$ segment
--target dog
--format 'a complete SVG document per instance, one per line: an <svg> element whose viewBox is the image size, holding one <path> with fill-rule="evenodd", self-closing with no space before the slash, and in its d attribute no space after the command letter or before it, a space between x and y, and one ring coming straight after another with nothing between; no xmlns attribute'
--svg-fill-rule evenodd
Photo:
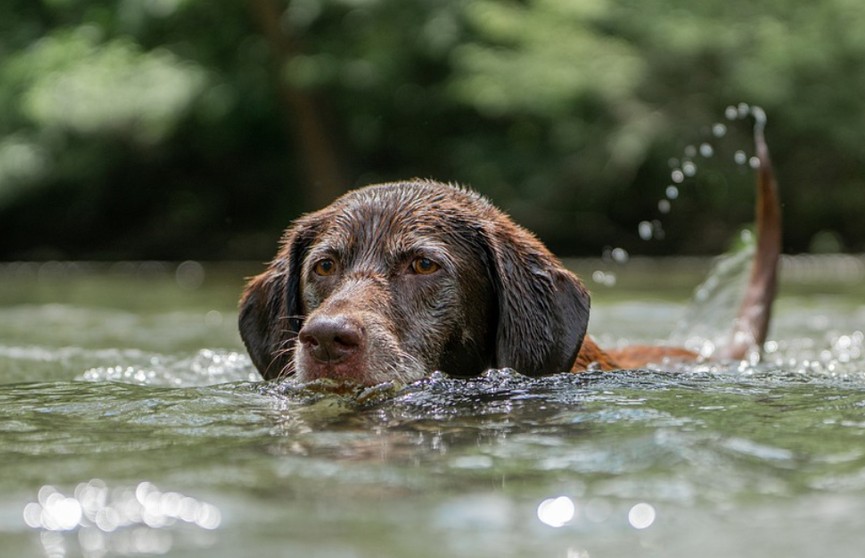
<svg viewBox="0 0 865 558"><path fill-rule="evenodd" d="M492 368L510 368L529 376L598 369L638 368L654 363L696 361L700 356L683 348L640 346L604 351L587 334L591 298L584 284L532 234L482 196L463 187L418 179L364 187L347 193L323 209L298 218L285 233L279 251L265 272L249 280L240 302L239 331L254 364L265 379L278 380L292 376L303 383L324 378L363 385L416 381L436 370L457 377L472 377ZM759 157L757 217L758 247L749 284L728 345L717 352L719 358L736 359L763 346L775 293L780 242L780 213L775 182L761 130L756 137Z"/></svg>

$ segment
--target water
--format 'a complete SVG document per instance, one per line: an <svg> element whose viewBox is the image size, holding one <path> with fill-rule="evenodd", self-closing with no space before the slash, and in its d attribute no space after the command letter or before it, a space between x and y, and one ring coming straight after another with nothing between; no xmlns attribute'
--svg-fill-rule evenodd
<svg viewBox="0 0 865 558"><path fill-rule="evenodd" d="M259 382L236 334L234 306L246 268L159 265L0 265L0 541L4 556L438 556L671 557L860 556L865 520L865 264L857 258L788 259L767 361L758 365L693 365L673 371L641 371L529 379L499 370L471 382L435 375L412 386L384 386L359 393L335 394L321 387L274 386ZM664 339L686 312L689 294L707 268L707 262L631 259L613 288L596 285L591 329L603 344ZM591 277L596 262L573 262L584 277Z"/></svg>

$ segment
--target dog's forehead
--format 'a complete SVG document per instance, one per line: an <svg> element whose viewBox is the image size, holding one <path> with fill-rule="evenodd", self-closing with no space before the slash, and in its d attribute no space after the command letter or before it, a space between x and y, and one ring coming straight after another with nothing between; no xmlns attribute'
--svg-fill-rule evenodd
<svg viewBox="0 0 865 558"><path fill-rule="evenodd" d="M420 255L432 259L447 269L456 270L460 261L469 266L485 253L484 223L494 217L495 208L479 195L464 189L436 183L412 182L371 186L348 193L323 210L309 216L307 221L317 233L305 255L305 265L332 254L351 269L375 270L385 272L405 263L406 259Z"/></svg>
<svg viewBox="0 0 865 558"><path fill-rule="evenodd" d="M454 187L436 183L403 183L374 186L354 191L339 199L333 206L333 218L329 229L324 236L353 244L374 245L393 251L407 251L424 241L443 240L449 237L463 235L475 224L479 215L478 209L485 205L485 200L476 194Z"/></svg>

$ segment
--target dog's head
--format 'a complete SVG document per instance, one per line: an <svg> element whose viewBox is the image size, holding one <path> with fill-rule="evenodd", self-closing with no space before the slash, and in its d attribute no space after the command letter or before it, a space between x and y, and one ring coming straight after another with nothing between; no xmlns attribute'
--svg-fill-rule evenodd
<svg viewBox="0 0 865 558"><path fill-rule="evenodd" d="M371 186L350 192L322 210L301 217L286 231L281 248L267 270L250 281L240 302L239 330L253 361L265 379L276 379L295 374L302 382L325 377L371 385L389 380L413 381L436 369L455 376L474 376L489 368L511 368L531 376L570 370L585 336L589 312L589 295L583 286L536 238L479 195L464 189L425 180Z"/></svg>

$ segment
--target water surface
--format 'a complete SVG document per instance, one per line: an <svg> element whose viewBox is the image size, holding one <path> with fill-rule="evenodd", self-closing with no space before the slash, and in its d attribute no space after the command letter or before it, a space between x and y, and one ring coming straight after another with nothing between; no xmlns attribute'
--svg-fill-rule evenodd
<svg viewBox="0 0 865 558"><path fill-rule="evenodd" d="M528 379L508 371L492 371L472 382L435 375L410 386L391 386L340 395L314 388L260 382L237 337L235 303L244 275L256 268L161 264L5 264L0 270L0 543L8 556L401 556L555 556L566 557L675 556L860 556L865 524L865 292L861 259L789 260L767 358L761 363L700 364L667 371L634 371ZM591 329L603 344L665 340L676 328L705 264L637 262L620 272L616 288L595 287ZM594 263L574 262L590 278Z"/></svg>

